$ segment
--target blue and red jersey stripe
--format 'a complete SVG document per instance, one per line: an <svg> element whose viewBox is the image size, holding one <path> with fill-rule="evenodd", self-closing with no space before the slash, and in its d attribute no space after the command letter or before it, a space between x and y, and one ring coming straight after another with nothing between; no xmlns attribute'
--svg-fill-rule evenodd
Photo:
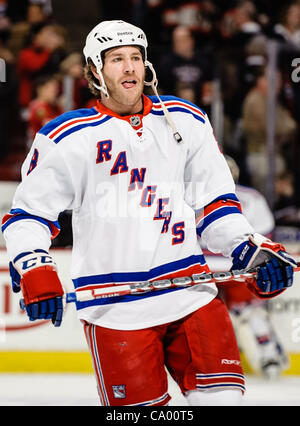
<svg viewBox="0 0 300 426"><path fill-rule="evenodd" d="M95 108L88 109L81 109L65 113L50 122L40 129L38 132L46 136L50 139L55 143L59 142L67 136L84 128L98 126L109 120L111 117L98 112Z"/></svg>
<svg viewBox="0 0 300 426"><path fill-rule="evenodd" d="M167 108L169 112L182 112L193 115L193 117L205 124L206 118L206 113L197 106L190 102L183 99L172 96L161 96L161 98ZM153 107L152 108L151 113L155 115L163 115L164 113L158 98L154 96L149 96L153 103Z"/></svg>
<svg viewBox="0 0 300 426"><path fill-rule="evenodd" d="M232 194L225 194L217 198L210 203L202 209L196 212L196 226L198 236L200 237L205 229L210 225L219 219L225 216L233 214L242 214L242 210L241 205L238 199L235 194L231 193Z"/></svg>
<svg viewBox="0 0 300 426"><path fill-rule="evenodd" d="M60 226L58 221L51 221L49 220L36 215L33 215L21 209L12 209L9 213L4 216L2 220L2 232L4 232L7 227L16 222L22 220L33 220L43 224L48 227L49 230L51 234L51 238L54 238L59 234L60 230Z"/></svg>

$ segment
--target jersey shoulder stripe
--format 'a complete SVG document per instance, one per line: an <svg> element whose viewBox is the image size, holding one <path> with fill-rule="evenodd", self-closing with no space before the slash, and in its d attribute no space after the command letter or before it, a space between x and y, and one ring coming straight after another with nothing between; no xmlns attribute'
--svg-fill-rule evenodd
<svg viewBox="0 0 300 426"><path fill-rule="evenodd" d="M39 132L40 133L47 136L54 130L67 123L75 119L86 118L98 115L98 111L94 108L81 108L83 109L73 110L75 111L66 112L57 117L49 122L40 129Z"/></svg>
<svg viewBox="0 0 300 426"><path fill-rule="evenodd" d="M83 128L90 126L97 126L101 124L111 118L99 112L94 108L88 109L81 109L65 113L46 124L46 125L38 132L46 136L50 139L55 143L57 143L67 136Z"/></svg>
<svg viewBox="0 0 300 426"><path fill-rule="evenodd" d="M205 124L206 118L206 113L200 108L194 104L186 100L173 96L161 96L162 100L170 112L174 111L174 112L178 111L190 114L195 118ZM155 96L149 96L153 103L153 107L152 108L151 113L155 115L163 115L163 110L160 103L158 98Z"/></svg>

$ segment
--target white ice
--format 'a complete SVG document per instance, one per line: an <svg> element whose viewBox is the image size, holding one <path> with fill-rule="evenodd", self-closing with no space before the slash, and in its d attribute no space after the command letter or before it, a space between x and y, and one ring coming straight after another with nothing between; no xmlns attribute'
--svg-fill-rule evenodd
<svg viewBox="0 0 300 426"><path fill-rule="evenodd" d="M10 374L4 373L0 375L0 406L95 406L100 405L97 394L94 376L89 374L39 374L35 373L17 374ZM278 380L274 381L269 381L248 374L246 377L246 384L247 390L242 401L244 406L300 406L300 376L284 376ZM187 406L186 402L175 383L169 378L169 392L172 397L170 404L172 406Z"/></svg>

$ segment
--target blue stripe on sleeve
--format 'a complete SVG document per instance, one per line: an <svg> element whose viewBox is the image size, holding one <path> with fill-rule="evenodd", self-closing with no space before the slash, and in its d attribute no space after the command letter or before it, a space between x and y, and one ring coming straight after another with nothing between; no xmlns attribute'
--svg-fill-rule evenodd
<svg viewBox="0 0 300 426"><path fill-rule="evenodd" d="M224 205L224 207L222 207L217 210L212 212L208 215L204 219L200 221L201 225L197 227L196 231L198 236L201 237L201 235L206 228L212 223L217 220L225 216L232 214L241 214L241 211L237 208L239 207L232 206L228 206Z"/></svg>
<svg viewBox="0 0 300 426"><path fill-rule="evenodd" d="M232 200L239 202L239 200L236 195L237 194L231 193L227 193L229 194L224 194L220 196L215 199L210 203L209 204L209 205L220 200L225 200L223 201Z"/></svg>
<svg viewBox="0 0 300 426"><path fill-rule="evenodd" d="M15 222L21 220L28 219L37 221L47 226L52 234L52 229L51 225L55 226L58 230L60 230L60 226L58 221L51 221L35 215L30 214L25 211L21 209L12 209L9 213L15 215L8 219L2 226L2 232L10 225Z"/></svg>

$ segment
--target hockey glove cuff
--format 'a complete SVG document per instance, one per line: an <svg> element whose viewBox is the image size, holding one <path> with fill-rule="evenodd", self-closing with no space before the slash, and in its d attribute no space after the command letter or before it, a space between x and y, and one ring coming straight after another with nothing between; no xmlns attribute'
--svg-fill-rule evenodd
<svg viewBox="0 0 300 426"><path fill-rule="evenodd" d="M231 270L252 269L257 269L257 277L255 283L248 281L247 285L254 294L260 298L270 298L279 294L287 288L291 286L293 282L293 268L297 266L296 262L286 251L283 245L273 242L259 234L250 235L248 239L236 247L232 254L233 262Z"/></svg>
<svg viewBox="0 0 300 426"><path fill-rule="evenodd" d="M12 279L13 292L18 292L21 288L24 298L26 311L31 321L38 319L51 319L55 326L60 326L62 319L63 311L62 296L64 292L56 271L56 266L52 258L49 253L43 250L34 250L36 251L22 253L15 258L10 264L10 271Z"/></svg>

